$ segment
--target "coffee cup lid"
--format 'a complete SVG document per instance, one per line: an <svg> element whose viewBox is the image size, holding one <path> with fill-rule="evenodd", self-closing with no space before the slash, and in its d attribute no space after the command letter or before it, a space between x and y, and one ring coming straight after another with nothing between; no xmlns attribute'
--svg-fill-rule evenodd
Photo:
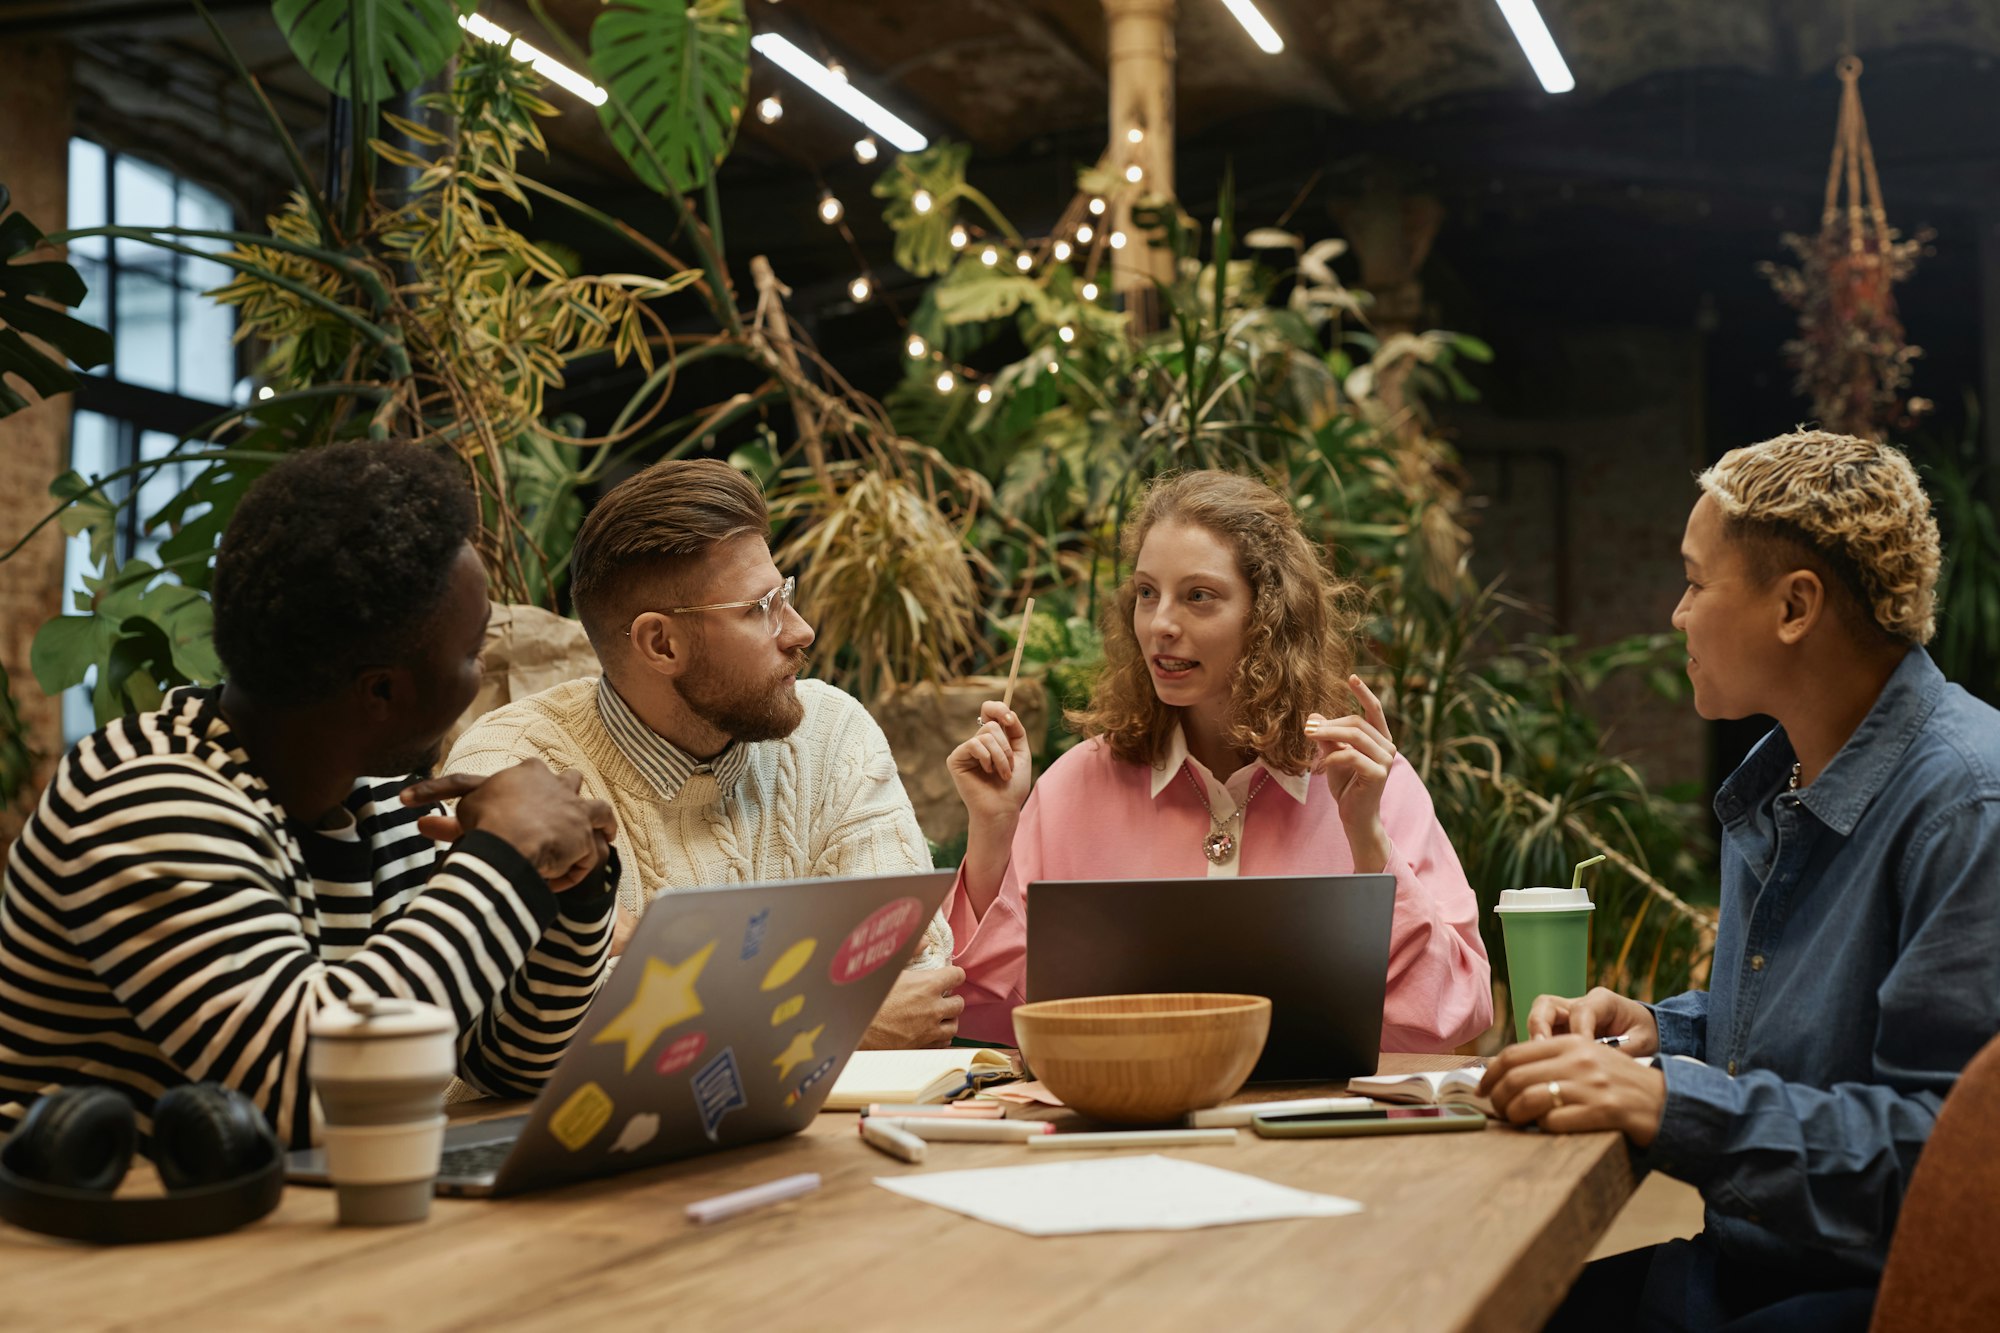
<svg viewBox="0 0 2000 1333"><path fill-rule="evenodd" d="M1500 893L1496 913L1570 911L1590 911L1595 909L1587 890L1578 888L1533 887L1504 890Z"/></svg>
<svg viewBox="0 0 2000 1333"><path fill-rule="evenodd" d="M428 1003L399 997L356 994L344 1002L336 1001L321 1007L313 1019L311 1031L314 1036L334 1037L386 1037L426 1035L456 1031L456 1022L448 1010Z"/></svg>

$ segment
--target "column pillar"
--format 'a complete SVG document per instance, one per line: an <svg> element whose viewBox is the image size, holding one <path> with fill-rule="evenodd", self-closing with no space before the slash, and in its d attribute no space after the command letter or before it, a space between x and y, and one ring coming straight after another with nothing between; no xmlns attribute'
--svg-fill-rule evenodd
<svg viewBox="0 0 2000 1333"><path fill-rule="evenodd" d="M9 129L0 139L0 182L7 184L14 206L46 233L63 229L67 220L68 145L74 115L69 48L52 43L19 41L0 44L0 123ZM0 847L18 835L21 807L31 810L62 747L60 702L43 694L30 669L30 644L40 624L60 611L65 545L60 528L53 523L0 567L0 652L30 746L40 753L40 763L14 809L0 810ZM72 396L64 394L0 419L0 550L24 533L54 505L48 486L68 466Z"/></svg>
<svg viewBox="0 0 2000 1333"><path fill-rule="evenodd" d="M1130 204L1135 199L1171 199L1174 194L1174 132L1175 0L1104 0L1108 43L1110 161L1120 169L1135 161L1145 172L1139 188L1115 196L1104 220L1109 229L1126 232L1129 242L1123 250L1112 252L1113 286L1134 309L1150 305L1153 281L1170 282L1174 273L1173 256L1165 249L1148 246L1132 221ZM1131 144L1129 134L1136 127L1144 136L1139 144Z"/></svg>

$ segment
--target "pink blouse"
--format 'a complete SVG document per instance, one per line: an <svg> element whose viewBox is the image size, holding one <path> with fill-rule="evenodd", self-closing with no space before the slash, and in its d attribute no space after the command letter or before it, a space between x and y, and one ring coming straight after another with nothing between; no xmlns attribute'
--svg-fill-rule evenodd
<svg viewBox="0 0 2000 1333"><path fill-rule="evenodd" d="M961 875L944 906L955 939L954 962L966 970L959 1032L968 1038L1013 1044L1011 1011L1025 999L1026 884L1042 880L1191 878L1220 873L1252 876L1354 873L1353 857L1335 804L1321 775L1306 779L1274 772L1246 809L1231 865L1213 868L1201 849L1212 823L1195 786L1175 759L1186 751L1176 743L1167 770L1119 761L1098 738L1073 747L1040 776L1024 806L1001 889L983 917L975 917ZM1394 850L1386 867L1396 881L1381 1048L1386 1051L1446 1052L1487 1029L1492 1019L1490 966L1477 926L1477 903L1425 788L1408 763L1398 758L1391 770L1379 813ZM1185 760L1220 816L1242 803L1260 761L1219 784L1192 758Z"/></svg>

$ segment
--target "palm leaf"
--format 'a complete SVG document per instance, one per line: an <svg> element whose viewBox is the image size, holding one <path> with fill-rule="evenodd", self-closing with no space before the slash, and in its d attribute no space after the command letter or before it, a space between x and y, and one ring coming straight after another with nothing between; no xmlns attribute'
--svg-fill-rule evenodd
<svg viewBox="0 0 2000 1333"><path fill-rule="evenodd" d="M335 94L352 99L378 102L418 86L442 71L460 44L457 16L474 12L477 0L273 0L272 13L296 57L314 79Z"/></svg>
<svg viewBox="0 0 2000 1333"><path fill-rule="evenodd" d="M111 336L65 313L64 308L80 305L88 291L73 266L56 259L19 262L45 245L43 234L24 214L9 211L10 192L0 184L0 418L25 408L33 401L9 384L9 376L17 377L40 400L75 389L77 382L62 357L88 369L108 362L111 354ZM22 335L28 335L54 347L61 357L50 357Z"/></svg>
<svg viewBox="0 0 2000 1333"><path fill-rule="evenodd" d="M658 191L670 186L681 196L703 187L732 145L747 100L749 77L749 28L739 0L616 0L593 24L591 32L592 65L610 95L598 112L617 150L642 181Z"/></svg>

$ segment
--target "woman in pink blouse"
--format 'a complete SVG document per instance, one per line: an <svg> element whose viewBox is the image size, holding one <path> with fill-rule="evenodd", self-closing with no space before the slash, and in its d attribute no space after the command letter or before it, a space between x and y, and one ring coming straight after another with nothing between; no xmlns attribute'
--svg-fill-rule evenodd
<svg viewBox="0 0 2000 1333"><path fill-rule="evenodd" d="M1086 736L1033 784L1026 735L1015 715L995 701L983 705L981 729L951 753L950 768L970 818L968 850L946 907L965 979L961 1036L1012 1044L1011 1010L1024 1000L1026 884L1043 880L1390 872L1397 880L1381 1048L1394 1051L1446 1051L1483 1031L1491 1021L1490 967L1477 928L1475 900L1421 780L1396 750L1378 700L1351 670L1361 614L1357 589L1327 572L1284 498L1262 482L1211 470L1165 477L1148 488L1126 530L1125 556L1135 569L1105 613L1105 668L1087 708L1068 719ZM1312 710L1352 700L1360 710L1333 718Z"/></svg>

